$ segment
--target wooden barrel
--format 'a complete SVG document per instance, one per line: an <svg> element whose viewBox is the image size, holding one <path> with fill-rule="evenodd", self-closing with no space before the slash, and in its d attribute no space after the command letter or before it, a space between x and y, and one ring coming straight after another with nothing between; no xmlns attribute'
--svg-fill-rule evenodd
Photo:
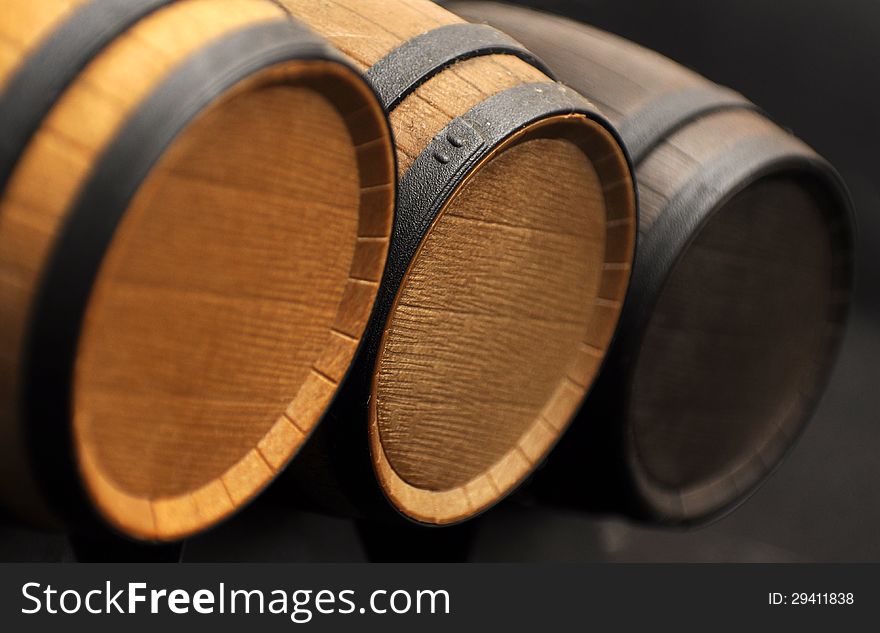
<svg viewBox="0 0 880 633"><path fill-rule="evenodd" d="M333 505L369 517L405 517L428 524L450 524L481 512L512 490L545 456L569 422L593 380L615 328L629 276L635 233L634 191L629 165L613 129L588 101L550 79L527 50L492 28L469 25L427 0L281 0L285 7L355 60L371 80L389 112L396 139L400 188L388 267L362 354L316 439L294 467L307 492L322 505Z"/></svg>
<svg viewBox="0 0 880 633"><path fill-rule="evenodd" d="M58 516L72 523L107 526L139 540L171 540L198 531L224 518L253 497L296 452L332 398L353 357L372 308L388 247L396 178L390 128L375 93L348 61L270 0L14 0L0 19L0 482L0 500L12 512L39 521Z"/></svg>
<svg viewBox="0 0 880 633"><path fill-rule="evenodd" d="M694 523L730 509L747 496L776 467L806 425L824 389L842 335L851 294L853 223L848 194L832 167L798 139L772 123L741 95L719 86L657 54L609 34L560 18L489 2L457 2L453 9L469 19L491 23L532 47L563 81L595 100L619 128L635 163L640 201L639 244L630 291L616 343L577 424L535 486L544 499L621 512L662 523Z"/></svg>

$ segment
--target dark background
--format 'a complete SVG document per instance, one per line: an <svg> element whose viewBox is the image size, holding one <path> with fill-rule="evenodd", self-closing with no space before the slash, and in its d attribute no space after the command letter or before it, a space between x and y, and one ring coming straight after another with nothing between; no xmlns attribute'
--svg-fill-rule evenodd
<svg viewBox="0 0 880 633"><path fill-rule="evenodd" d="M807 141L841 171L853 194L859 223L859 256L856 304L841 356L820 409L791 457L751 499L731 515L705 528L689 531L660 530L609 519L529 507L514 498L465 528L393 535L389 542L371 542L371 552L392 544L417 559L463 556L465 540L473 539L467 558L479 561L880 561L880 379L880 267L876 263L880 249L880 198L877 187L875 154L880 150L880 91L877 74L880 67L880 3L874 0L628 0L544 1L518 2L581 19L655 49L717 81L741 91L767 111L772 118ZM183 560L324 561L364 561L368 555L353 522L290 510L276 494L261 499L234 520L187 544ZM22 528L0 525L0 560L71 560L74 554L63 535L40 535Z"/></svg>

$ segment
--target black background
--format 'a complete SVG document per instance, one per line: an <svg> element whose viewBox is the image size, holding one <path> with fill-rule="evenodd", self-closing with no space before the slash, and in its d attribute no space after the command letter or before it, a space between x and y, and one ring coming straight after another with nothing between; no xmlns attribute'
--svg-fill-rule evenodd
<svg viewBox="0 0 880 633"><path fill-rule="evenodd" d="M536 1L522 3L581 19L653 48L717 81L739 90L823 154L840 170L854 195L859 225L859 256L856 306L838 365L823 403L797 449L764 487L736 512L710 526L694 531L660 530L619 521L530 507L519 498L508 501L465 529L393 536L392 545L409 547L407 555L419 560L464 555L463 543L472 536L468 559L482 561L566 560L585 561L880 561L880 327L880 265L880 201L875 174L880 143L878 70L880 66L880 4L874 0L727 0L640 0ZM298 512L286 507L280 494L262 498L235 519L186 545L184 560L327 561L363 561L368 556L353 522ZM0 525L0 560L71 560L73 553L63 535L42 535L11 525ZM371 543L374 552L389 543Z"/></svg>

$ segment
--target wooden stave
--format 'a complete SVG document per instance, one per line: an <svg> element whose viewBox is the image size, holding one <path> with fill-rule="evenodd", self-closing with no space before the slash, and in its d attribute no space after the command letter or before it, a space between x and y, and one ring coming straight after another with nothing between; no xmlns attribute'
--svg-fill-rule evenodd
<svg viewBox="0 0 880 633"><path fill-rule="evenodd" d="M468 19L488 23L513 35L537 52L563 80L599 103L630 144L639 183L662 161L651 159L671 147L669 139L686 135L691 126L702 125L724 131L724 119L736 116L749 119L759 131L751 147L727 148L712 157L720 166L726 153L732 155L726 168L739 170L739 181L727 183L716 196L707 195L666 218L667 207L674 206L677 191L699 183L699 170L656 197L647 197L641 185L639 243L630 290L618 333L606 363L583 408L581 414L527 494L551 504L625 516L648 523L690 526L715 521L736 509L767 480L795 446L829 380L845 329L853 281L854 212L846 185L833 167L807 146L771 122L746 98L714 83L664 57L618 37L561 17L494 2L460 0L443 4ZM829 204L825 220L834 259L830 273L833 302L829 305L822 367L811 386L815 389L804 404L798 429L764 471L752 479L720 481L723 490L709 497L676 490L666 491L647 483L635 465L627 429L631 393L642 339L665 282L686 249L689 237L698 233L714 213L738 194L768 177L789 175L808 178ZM650 142L626 134L633 119L664 98L670 101L668 126L653 131L662 135ZM673 112L690 105L684 97L688 92L709 98L688 112ZM575 55L591 72L578 72L566 59ZM542 37L541 32L555 34L556 43ZM615 84L628 84L620 95L614 88ZM604 422L588 424L587 416ZM622 80L633 75L638 81Z"/></svg>
<svg viewBox="0 0 880 633"><path fill-rule="evenodd" d="M175 94L162 94L164 88L190 90L189 111L175 112L177 119L166 126L167 137L154 142L154 156L142 166L142 177L134 177L131 194L122 198L130 200L149 175L153 163L198 115L251 76L284 63L299 62L326 64L338 73L338 85L327 90L344 90L369 104L367 111L361 106L345 116L361 117L348 122L353 144L362 134L379 129L384 140L370 170L360 163L362 188L369 189L377 175L386 175L394 182L394 158L390 148L390 128L373 91L349 60L271 2L250 2L255 8L252 24L244 23L223 33L220 38L208 37L177 67L169 68L162 79L129 114L119 134L130 132L129 138L151 136L138 124L150 114L149 100L154 107L164 100L171 108ZM50 527L70 526L79 534L101 535L108 540L173 541L206 528L232 513L212 518L203 525L187 526L157 533L130 526L96 508L94 496L78 476L69 476L79 471L69 424L60 424L59 412L69 404L71 374L58 368L45 335L53 335L60 324L70 331L69 324L50 323L55 314L37 307L33 316L46 322L40 336L29 333L25 354L32 359L34 343L41 348L40 362L26 361L24 370L33 376L23 387L27 422L12 433L20 433L27 450L11 454L25 459L19 466L14 493L6 497L7 510L19 520ZM25 75L41 69L27 63L70 24L67 18L84 18L76 27L91 26L89 20L108 18L104 29L78 43L86 47L74 56L69 75L55 76L55 91L36 113L46 114L68 86L77 82L79 72L142 20L172 3L168 0L139 3L111 0L77 0L78 4L26 47L20 63L11 69L9 86L14 84L19 70ZM104 165L86 178L94 193L101 194L102 187L95 184L128 151L114 136L115 147L98 158ZM370 204L362 193L361 216L371 204L377 211L387 210L389 228L393 186L386 184ZM47 368L54 372L56 398L46 398L42 382ZM62 282L47 292L44 278L38 290L43 304L47 297L63 298ZM69 274L57 261L58 244L53 244L46 267L56 273ZM217 77L199 77L199 72L216 61L225 48ZM373 266L377 281L384 263L384 253ZM67 261L82 246L69 241ZM205 79L200 92L190 87L191 80ZM354 147L359 161L366 161L368 152ZM17 165L13 160L4 176L3 185ZM76 202L71 202L66 212L76 216ZM118 5L119 13L101 11L111 5ZM31 463L52 463L52 468L38 468ZM71 346L75 345L76 332L68 332ZM37 126L29 125L25 131L32 135ZM103 250L99 246L94 254L100 260ZM29 145L25 141L19 149L19 154ZM363 123L363 132L352 126ZM47 404L56 410L47 415Z"/></svg>

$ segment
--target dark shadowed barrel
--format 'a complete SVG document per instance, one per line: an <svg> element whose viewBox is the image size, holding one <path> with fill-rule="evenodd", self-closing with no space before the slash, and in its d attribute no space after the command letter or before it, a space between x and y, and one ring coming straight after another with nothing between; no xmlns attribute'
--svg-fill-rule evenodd
<svg viewBox="0 0 880 633"><path fill-rule="evenodd" d="M727 510L750 493L774 469L806 425L822 393L842 335L851 294L853 227L849 198L835 170L809 147L770 121L741 95L719 86L653 52L609 34L560 18L488 2L455 2L449 6L469 20L488 23L512 35L540 56L560 79L595 102L618 127L635 163L640 201L639 247L619 333L601 376L573 428L536 482L538 494L549 500L623 513L663 523L690 523Z"/></svg>

